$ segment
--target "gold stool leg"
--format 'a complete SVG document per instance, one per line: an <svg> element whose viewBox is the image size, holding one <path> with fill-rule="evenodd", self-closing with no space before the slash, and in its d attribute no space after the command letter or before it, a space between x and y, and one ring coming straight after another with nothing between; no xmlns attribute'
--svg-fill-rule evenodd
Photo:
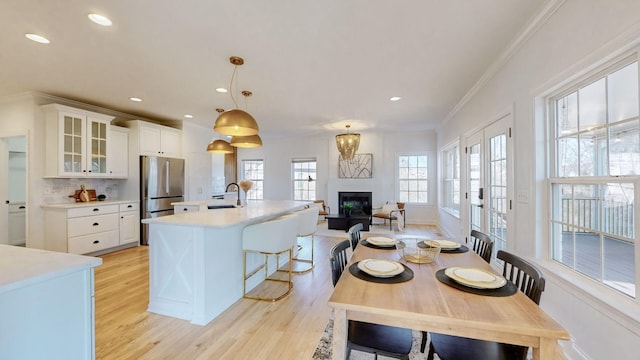
<svg viewBox="0 0 640 360"><path fill-rule="evenodd" d="M311 257L310 259L306 259L294 258L292 260L299 262L311 264L309 266L304 268L305 269L297 270L293 270L293 273L298 274L306 273L307 272L311 271L314 267L315 266L314 259L314 243L315 233L313 233L300 237L306 237L311 236Z"/></svg>

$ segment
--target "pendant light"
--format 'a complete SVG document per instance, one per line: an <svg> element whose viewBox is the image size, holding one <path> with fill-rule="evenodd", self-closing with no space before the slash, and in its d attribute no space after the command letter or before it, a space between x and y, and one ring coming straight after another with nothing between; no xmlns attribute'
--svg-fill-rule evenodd
<svg viewBox="0 0 640 360"><path fill-rule="evenodd" d="M210 153L225 154L229 154L234 153L235 149L226 141L221 139L217 139L211 141L208 145L206 151ZM224 109L218 108L215 110L219 113L224 112Z"/></svg>
<svg viewBox="0 0 640 360"><path fill-rule="evenodd" d="M336 135L336 144L339 151L343 160L352 160L359 146L360 138L360 134L354 133L349 133L350 125L346 125L347 133Z"/></svg>
<svg viewBox="0 0 640 360"><path fill-rule="evenodd" d="M229 88L229 92L236 108L225 111L219 115L214 124L214 131L221 134L236 136L244 136L257 135L259 131L258 125L255 119L250 114L245 111L238 109L238 106L233 95L233 84L236 73L237 67L245 63L241 57L234 56L230 58L230 62L234 65L234 69Z"/></svg>
<svg viewBox="0 0 640 360"><path fill-rule="evenodd" d="M253 148L262 147L262 141L259 135L255 134L256 135L240 136L232 136L230 141L230 145L234 147L247 148ZM245 100L245 109L246 107L246 99L252 95L252 91L243 90L242 94Z"/></svg>

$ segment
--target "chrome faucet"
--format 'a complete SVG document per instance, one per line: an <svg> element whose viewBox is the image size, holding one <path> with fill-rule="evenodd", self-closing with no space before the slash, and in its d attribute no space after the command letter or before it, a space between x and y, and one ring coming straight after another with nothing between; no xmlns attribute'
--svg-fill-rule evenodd
<svg viewBox="0 0 640 360"><path fill-rule="evenodd" d="M240 188L238 184L234 182L228 184L225 190L225 192L228 192L230 186L235 185L237 194L237 206L241 206L240 193Z"/></svg>

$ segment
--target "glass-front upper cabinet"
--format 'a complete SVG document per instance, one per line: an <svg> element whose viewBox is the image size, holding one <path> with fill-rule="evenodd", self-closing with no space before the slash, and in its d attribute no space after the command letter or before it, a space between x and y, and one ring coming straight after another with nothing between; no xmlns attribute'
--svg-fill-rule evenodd
<svg viewBox="0 0 640 360"><path fill-rule="evenodd" d="M41 106L45 113L46 133L46 157L45 172L47 177L109 177L109 143L110 123L113 117L56 104Z"/></svg>

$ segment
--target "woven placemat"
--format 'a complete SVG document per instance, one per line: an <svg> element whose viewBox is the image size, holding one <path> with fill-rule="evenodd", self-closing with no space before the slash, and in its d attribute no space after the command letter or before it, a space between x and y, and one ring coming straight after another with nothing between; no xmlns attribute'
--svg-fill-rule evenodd
<svg viewBox="0 0 640 360"><path fill-rule="evenodd" d="M401 264L404 268L403 272L395 276L386 278L381 278L370 275L363 271L358 268L358 263L353 263L349 268L349 272L354 276L362 280L377 283L389 284L393 284L405 282L411 280L414 276L413 271L405 265Z"/></svg>
<svg viewBox="0 0 640 360"><path fill-rule="evenodd" d="M517 292L517 288L511 281L507 281L505 285L500 288L496 289L479 289L466 286L455 281L446 275L445 272L446 269L441 269L436 272L436 278L441 282L445 284L465 292L471 293L479 295L498 297L510 296Z"/></svg>
<svg viewBox="0 0 640 360"><path fill-rule="evenodd" d="M361 245L371 248L385 250L394 250L396 249L395 245L393 246L380 246L370 243L365 239L360 242Z"/></svg>

